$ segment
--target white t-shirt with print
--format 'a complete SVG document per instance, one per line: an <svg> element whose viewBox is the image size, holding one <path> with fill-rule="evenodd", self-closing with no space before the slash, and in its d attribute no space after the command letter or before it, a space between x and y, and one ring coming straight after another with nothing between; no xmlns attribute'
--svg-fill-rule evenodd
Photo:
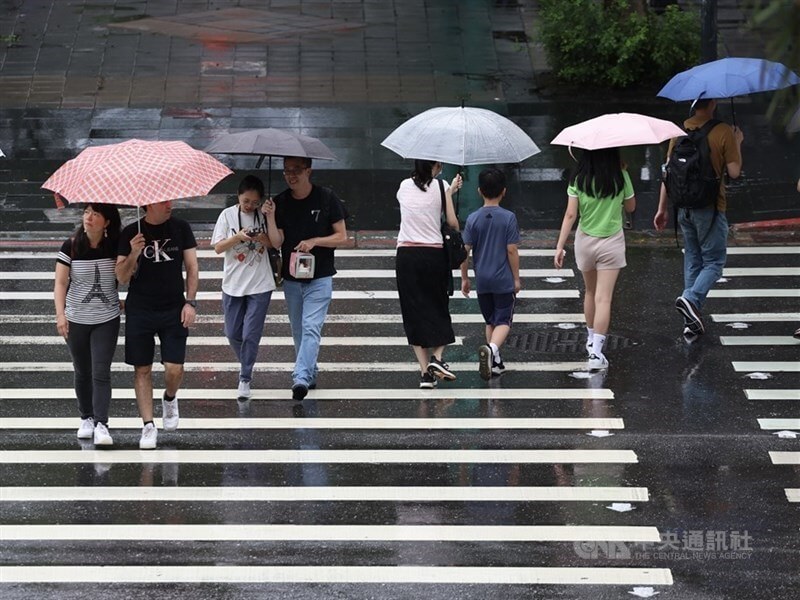
<svg viewBox="0 0 800 600"><path fill-rule="evenodd" d="M240 297L276 290L274 278L267 254L267 248L258 241L252 240L247 242L238 242L224 253L224 270L222 284L222 290L230 296ZM264 219L256 212L250 214L241 211L238 204L222 210L217 220L211 239L211 245L213 246L237 233L241 228L249 229L255 227L264 230Z"/></svg>

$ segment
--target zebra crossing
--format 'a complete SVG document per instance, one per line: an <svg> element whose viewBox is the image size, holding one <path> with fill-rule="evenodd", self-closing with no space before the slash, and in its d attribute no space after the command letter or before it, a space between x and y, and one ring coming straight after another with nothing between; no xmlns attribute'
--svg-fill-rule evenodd
<svg viewBox="0 0 800 600"><path fill-rule="evenodd" d="M626 422L614 413L615 394L598 379L570 378L586 366L580 355L511 359L512 371L488 386L477 378L473 353L483 331L475 300L454 296L452 311L458 342L448 349L448 359L460 380L435 390L417 390L412 355L405 345L393 287L392 250L338 251L339 275L320 357L320 389L311 391L302 405L292 406L288 391L293 352L281 294L273 298L251 402L239 404L232 396L237 367L221 335L217 256L201 250L201 313L193 334L181 400L182 418L180 431L163 435L158 451L134 450L139 428L129 366L115 362L111 428L117 445L108 452L78 445L68 355L51 322L52 252L0 252L1 400L4 441L0 453L2 534L6 555L0 581L4 584L83 584L153 580L190 585L244 583L314 585L436 584L441 585L670 586L674 572L660 564L619 566L614 560L581 562L572 544L657 543L664 532L646 517L652 490L623 474L641 459L626 443ZM796 276L796 248L733 248L713 306L733 309L712 314L735 373L765 372L771 379L747 381L744 398L765 408L757 426L768 433L800 428L793 401L800 400L791 335L800 314L792 310L798 287L785 283ZM524 289L514 327L550 328L582 325L576 273L549 269L550 250L521 252ZM88 563L94 565L111 542L116 546L97 569L79 569L81 554L64 562L63 543L90 547ZM194 548L210 543L220 545L208 564L183 554L180 562L164 560L182 544ZM526 545L538 560L500 560L486 553L498 545ZM800 464L800 453L786 449L775 435L768 459L778 468ZM643 510L633 525L626 513L611 517L607 503L628 503ZM767 269L748 265L752 257L770 253L786 264ZM151 542L158 548L149 561L135 560L128 554ZM749 302L772 298L778 309L756 313ZM776 403L796 413L780 419L765 411ZM787 502L800 502L800 488L785 487ZM241 560L228 556L228 544L247 549Z"/></svg>
<svg viewBox="0 0 800 600"><path fill-rule="evenodd" d="M741 334L720 336L721 345L730 347L731 355L737 358L744 356L739 348L747 350L747 358L755 360L733 360L731 364L735 372L748 374L754 380L762 380L765 387L743 389L746 401L757 401L760 414L756 420L759 430L770 433L772 441L768 453L772 465L800 465L800 452L779 450L785 439L794 439L800 432L800 380L796 375L800 370L800 341L792 337L792 333L800 323L800 311L787 312L776 310L773 302L771 309L766 312L731 312L711 315L714 321L734 330L761 333L772 331L774 335L757 335ZM798 285L800 248L794 247L777 248L729 248L729 260L719 287L734 285L738 278L758 277L775 284L776 288L739 290L731 289L716 290L717 298L794 298L793 308L800 306L800 289ZM750 257L759 254L775 254L774 261L786 263L770 267L745 265ZM800 488L784 488L788 502L800 502ZM791 347L791 360L775 360L776 348ZM774 414L777 410L789 412L792 416L785 418L767 417L768 411ZM780 437L774 433L785 434Z"/></svg>

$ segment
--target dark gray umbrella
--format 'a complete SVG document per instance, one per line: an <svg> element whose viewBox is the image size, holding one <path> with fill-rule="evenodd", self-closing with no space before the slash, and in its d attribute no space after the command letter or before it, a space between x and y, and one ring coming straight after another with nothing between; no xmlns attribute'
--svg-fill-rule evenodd
<svg viewBox="0 0 800 600"><path fill-rule="evenodd" d="M209 153L251 155L260 156L255 168L260 168L265 158L269 159L268 197L271 196L271 157L276 156L286 156L303 157L326 160L336 160L336 157L329 148L318 139L289 131L270 128L223 134L210 143L204 150Z"/></svg>

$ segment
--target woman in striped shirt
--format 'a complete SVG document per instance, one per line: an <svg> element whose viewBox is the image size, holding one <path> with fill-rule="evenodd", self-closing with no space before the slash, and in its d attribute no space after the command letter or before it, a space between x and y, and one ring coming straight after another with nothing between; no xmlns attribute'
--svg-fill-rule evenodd
<svg viewBox="0 0 800 600"><path fill-rule="evenodd" d="M115 205L87 204L83 212L82 223L71 237L64 242L57 257L54 292L57 331L66 339L73 360L74 370L74 384L81 421L77 434L78 439L92 439L95 445L109 446L114 443L107 429L111 390L110 368L116 346L120 323L120 305L115 274L116 257L121 223L119 213Z"/></svg>

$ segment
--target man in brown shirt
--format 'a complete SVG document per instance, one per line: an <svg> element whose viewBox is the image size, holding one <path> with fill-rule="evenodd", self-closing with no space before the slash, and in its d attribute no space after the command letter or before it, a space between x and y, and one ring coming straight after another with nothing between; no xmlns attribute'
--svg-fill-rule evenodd
<svg viewBox="0 0 800 600"><path fill-rule="evenodd" d="M720 179L720 183L716 206L689 209L681 208L678 212L678 220L684 239L684 292L676 299L675 306L684 319L684 335L695 336L704 333L705 329L702 318L702 311L708 292L721 275L726 261L728 225L726 217L726 195L723 175L726 171L729 178L735 179L740 176L742 163L741 148L743 133L736 127L720 122L711 129L707 136L711 162L715 172ZM698 130L713 117L716 106L716 99L701 99L694 103L695 114L683 123L686 130ZM658 209L653 221L655 228L661 231L667 224L668 220L666 187L662 181ZM669 154L674 146L674 139L670 145Z"/></svg>

